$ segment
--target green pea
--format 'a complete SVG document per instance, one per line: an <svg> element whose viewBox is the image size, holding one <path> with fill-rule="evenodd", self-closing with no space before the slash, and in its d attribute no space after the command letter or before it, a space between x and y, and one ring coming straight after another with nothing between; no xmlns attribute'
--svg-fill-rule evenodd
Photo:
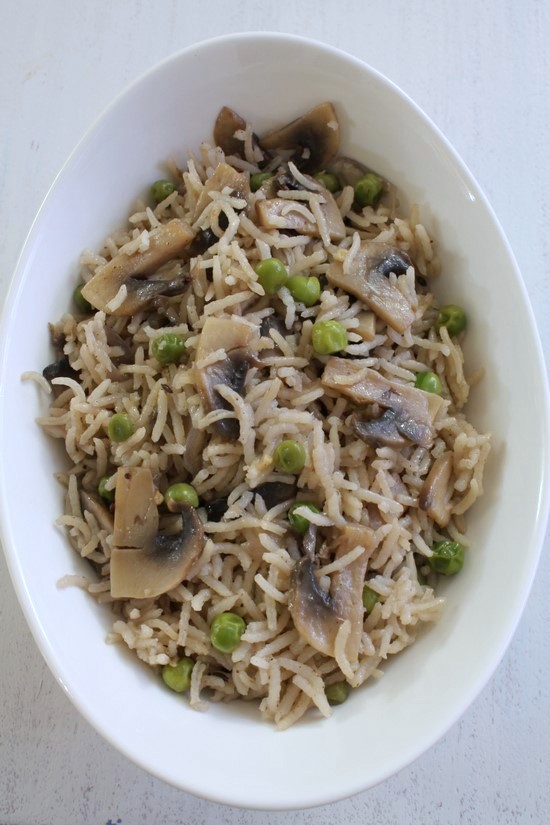
<svg viewBox="0 0 550 825"><path fill-rule="evenodd" d="M218 650L225 653L230 653L238 647L242 636L246 628L246 622L238 615L231 612L226 612L216 616L212 622L210 630L210 639L213 646Z"/></svg>
<svg viewBox="0 0 550 825"><path fill-rule="evenodd" d="M81 313L85 314L89 314L93 312L93 308L91 304L86 300L82 294L82 290L85 284L79 284L73 292L73 300L77 308Z"/></svg>
<svg viewBox="0 0 550 825"><path fill-rule="evenodd" d="M265 181L273 177L273 172L259 172L251 175L250 180L250 187L252 192L256 192L262 185Z"/></svg>
<svg viewBox="0 0 550 825"><path fill-rule="evenodd" d="M432 548L433 555L427 560L432 569L441 574L446 575L454 575L462 569L464 561L464 549L462 545L455 541L449 540L443 540L435 543Z"/></svg>
<svg viewBox="0 0 550 825"><path fill-rule="evenodd" d="M460 306L450 304L441 308L436 323L436 327L438 330L443 326L447 328L449 335L453 336L457 335L465 329L467 321L465 312Z"/></svg>
<svg viewBox="0 0 550 825"><path fill-rule="evenodd" d="M338 322L331 319L326 321L318 321L313 325L312 334L312 342L315 352L321 355L325 355L334 354L344 350L348 343L348 339L346 329Z"/></svg>
<svg viewBox="0 0 550 825"><path fill-rule="evenodd" d="M157 204L161 202L173 192L175 191L175 185L171 181L165 180L158 180L151 185L151 194L154 200Z"/></svg>
<svg viewBox="0 0 550 825"><path fill-rule="evenodd" d="M365 611L367 615L371 613L375 606L380 600L380 595L375 591L367 585L365 585L362 592L362 600Z"/></svg>
<svg viewBox="0 0 550 825"><path fill-rule="evenodd" d="M283 472L297 474L303 469L306 459L306 450L302 443L294 440L284 440L277 445L273 455L274 464L277 469Z"/></svg>
<svg viewBox="0 0 550 825"><path fill-rule="evenodd" d="M111 418L108 425L108 433L111 440L117 443L123 442L129 439L135 430L131 419L127 413L115 413Z"/></svg>
<svg viewBox="0 0 550 825"><path fill-rule="evenodd" d="M436 373L429 371L418 373L415 380L415 387L424 391L438 395L441 395L442 389L442 384L440 378Z"/></svg>
<svg viewBox="0 0 550 825"><path fill-rule="evenodd" d="M178 363L185 349L185 339L183 335L172 333L165 333L155 338L152 343L151 348L153 356L162 364Z"/></svg>
<svg viewBox="0 0 550 825"><path fill-rule="evenodd" d="M307 307L313 306L319 299L321 292L321 287L319 279L313 275L309 277L301 275L294 275L289 278L286 285L295 301L301 302Z"/></svg>
<svg viewBox="0 0 550 825"><path fill-rule="evenodd" d="M311 502L305 501L297 501L291 505L288 512L288 519L291 526L296 533L304 535L309 527L310 522L307 518L301 515L298 515L294 512L299 508L306 508L315 513L319 513L321 512L317 506Z"/></svg>
<svg viewBox="0 0 550 825"><path fill-rule="evenodd" d="M172 690L179 693L183 693L189 689L191 682L191 676L194 665L194 660L189 657L184 657L178 661L176 665L165 665L162 669L162 677L166 685Z"/></svg>
<svg viewBox="0 0 550 825"><path fill-rule="evenodd" d="M105 476L100 479L98 486L98 492L99 496L109 502L113 502L115 498L115 490L111 489L107 490L105 485L111 480L112 476Z"/></svg>
<svg viewBox="0 0 550 825"><path fill-rule="evenodd" d="M314 176L316 180L320 182L329 192L334 193L338 192L341 188L339 180L337 176L333 174L328 172L323 171L318 173Z"/></svg>
<svg viewBox="0 0 550 825"><path fill-rule="evenodd" d="M358 180L354 187L355 199L359 206L363 207L368 206L373 206L376 202L384 189L384 180L376 174L369 172Z"/></svg>
<svg viewBox="0 0 550 825"><path fill-rule="evenodd" d="M273 295L277 293L279 289L287 283L288 277L287 269L281 261L275 258L271 258L260 261L255 267L255 272L257 273L259 282L267 294Z"/></svg>
<svg viewBox="0 0 550 825"><path fill-rule="evenodd" d="M196 509L199 505L199 497L195 489L192 485L185 483L176 483L169 486L164 495L164 499L168 509L172 512L181 512L185 509L183 505L190 505Z"/></svg>
<svg viewBox="0 0 550 825"><path fill-rule="evenodd" d="M338 705L344 703L347 699L349 695L349 685L345 682L337 682L325 687L325 695L330 705Z"/></svg>

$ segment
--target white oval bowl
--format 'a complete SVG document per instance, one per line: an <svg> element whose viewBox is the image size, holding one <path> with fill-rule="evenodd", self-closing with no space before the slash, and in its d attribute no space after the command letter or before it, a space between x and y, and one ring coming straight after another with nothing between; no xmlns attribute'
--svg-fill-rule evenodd
<svg viewBox="0 0 550 825"><path fill-rule="evenodd" d="M539 342L524 286L507 242L483 194L447 141L413 102L385 78L361 62L330 47L288 35L260 33L228 36L189 47L140 78L111 105L75 150L52 187L32 227L12 283L1 330L0 493L2 539L15 588L34 637L54 675L82 714L108 741L146 770L182 789L215 801L254 808L289 809L322 804L359 792L390 776L426 750L459 718L493 673L516 627L536 569L548 507L548 391ZM485 479L485 495L470 514L468 532L472 545L462 573L440 586L447 600L441 621L422 634L417 643L386 664L384 677L359 689L326 722L310 716L283 734L260 720L257 710L243 703L211 707L205 714L194 711L121 647L104 644L112 622L110 611L76 588L60 591L55 584L62 575L88 571L54 523L62 509L62 492L51 476L62 464L62 450L42 434L34 419L48 408L46 399L20 377L25 370L40 370L49 359L47 324L68 309L83 247L97 248L112 229L123 224L135 201L162 172L164 159L180 159L210 136L216 113L226 103L252 122L258 133L283 123L325 99L335 102L342 127L342 152L367 163L396 184L408 201L420 204L422 218L438 243L444 273L434 289L443 301L464 305L470 322L465 349L468 372L482 365L487 375L472 394L468 415L480 430L493 432L493 447ZM32 506L28 500L29 471L32 475Z"/></svg>

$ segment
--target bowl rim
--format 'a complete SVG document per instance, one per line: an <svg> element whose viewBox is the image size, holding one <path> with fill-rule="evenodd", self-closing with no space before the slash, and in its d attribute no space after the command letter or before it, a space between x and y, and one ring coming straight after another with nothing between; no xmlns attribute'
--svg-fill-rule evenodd
<svg viewBox="0 0 550 825"><path fill-rule="evenodd" d="M489 681L504 655L519 624L539 564L550 508L550 394L541 340L528 293L510 244L490 203L469 169L440 129L412 98L390 79L366 62L331 44L313 38L273 31L248 31L231 33L199 41L169 55L142 73L123 88L99 114L80 138L48 188L29 230L10 279L0 320L0 384L5 373L8 350L7 330L13 306L24 283L20 277L33 246L51 195L70 173L88 139L130 93L166 66L194 54L231 43L257 41L301 44L336 57L358 71L370 75L392 95L397 96L436 137L441 148L455 165L489 216L509 261L530 321L536 372L541 380L544 411L544 442L541 446L541 466L538 493L536 528L532 543L534 547L531 564L518 597L518 608L507 624L478 678L466 690L462 701L447 718L447 723L421 740L402 757L394 762L393 768L382 770L365 784L357 781L340 785L336 793L321 789L315 797L285 800L265 806L248 803L237 795L230 796L213 792L209 795L166 776L161 768L135 756L125 744L117 741L81 700L76 686L72 685L65 666L44 632L27 587L16 549L16 541L8 527L6 496L0 496L0 539L13 585L24 616L39 649L55 679L77 709L98 733L132 762L163 781L189 793L223 804L259 810L294 810L298 808L314 807L343 799L379 784L409 765L441 739L466 711ZM5 429L0 426L0 451ZM0 486L4 487L4 472L0 476Z"/></svg>

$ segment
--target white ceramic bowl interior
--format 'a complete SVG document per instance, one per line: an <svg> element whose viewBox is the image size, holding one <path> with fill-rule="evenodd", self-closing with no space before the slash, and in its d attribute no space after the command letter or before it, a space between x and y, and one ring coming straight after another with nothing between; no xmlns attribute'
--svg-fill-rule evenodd
<svg viewBox="0 0 550 825"><path fill-rule="evenodd" d="M511 638L529 590L541 545L548 500L548 399L540 347L524 287L507 243L480 189L438 130L402 92L366 65L330 47L280 34L234 35L190 47L145 75L116 100L78 146L54 184L32 228L18 266L4 314L1 345L0 452L0 499L3 542L14 584L32 632L53 673L79 710L107 740L148 771L193 794L236 805L277 809L305 807L345 797L383 780L425 751L457 720L491 675ZM386 666L384 678L357 691L325 722L312 715L283 734L262 722L256 709L243 703L211 707L207 713L194 712L121 647L104 644L113 617L78 588L59 591L55 582L66 573L89 572L54 523L62 508L62 492L51 476L63 463L62 450L43 435L34 421L48 406L33 384L20 382L21 372L41 369L50 359L47 324L69 308L82 248L97 248L112 228L122 225L134 202L162 172L165 158L184 160L187 152L209 138L218 109L226 103L251 120L258 133L283 123L325 99L334 101L342 125L342 152L363 161L397 184L408 201L421 205L422 218L438 242L444 273L434 289L443 301L461 304L468 314L467 370L485 367L485 379L473 392L468 414L479 429L493 432L493 448L485 480L486 493L469 518L470 551L462 574L440 585L447 602L441 621ZM29 472L34 493L29 501Z"/></svg>

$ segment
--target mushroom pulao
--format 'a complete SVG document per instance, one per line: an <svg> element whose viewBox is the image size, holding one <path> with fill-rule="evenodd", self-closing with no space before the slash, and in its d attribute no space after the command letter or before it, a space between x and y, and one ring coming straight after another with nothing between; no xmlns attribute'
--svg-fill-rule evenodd
<svg viewBox="0 0 550 825"><path fill-rule="evenodd" d="M441 577L457 574L469 559L465 514L480 495L490 436L478 433L463 413L470 391L461 347L467 319L463 308L440 301L448 293L442 264L416 207L407 215L400 209L398 189L385 173L340 153L339 112L327 101L282 126L257 135L244 117L225 106L214 123L214 145L203 144L184 164L169 162L165 179L154 181L124 228L111 234L99 252L84 251L71 310L50 328L55 357L38 378L51 395L50 411L40 422L48 434L63 441L71 467L57 475L65 490L65 512L59 519L77 552L89 563L89 575L67 577L64 583L81 585L116 614L109 641L125 644L158 673L168 689L188 695L192 708L205 708L207 701L256 700L262 716L284 730L311 709L325 717L371 677L380 677L383 662L415 641L421 627L437 619L444 602L437 589Z"/></svg>

